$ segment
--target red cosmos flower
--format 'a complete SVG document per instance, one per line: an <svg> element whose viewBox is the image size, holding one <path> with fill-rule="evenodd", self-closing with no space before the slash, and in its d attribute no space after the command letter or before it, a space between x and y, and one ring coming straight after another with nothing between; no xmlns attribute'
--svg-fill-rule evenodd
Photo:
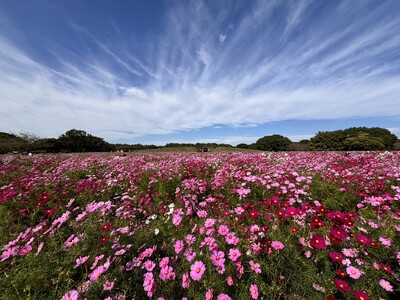
<svg viewBox="0 0 400 300"><path fill-rule="evenodd" d="M315 248L317 249L321 249L325 248L326 244L324 238L322 236L318 235L313 235L310 241L310 245Z"/></svg>
<svg viewBox="0 0 400 300"><path fill-rule="evenodd" d="M343 224L344 220L344 215L340 211L336 211L334 212L330 212L326 214L326 217L332 221L337 224Z"/></svg>
<svg viewBox="0 0 400 300"><path fill-rule="evenodd" d="M296 226L292 226L290 229L290 232L293 233L297 233L298 232L298 228Z"/></svg>
<svg viewBox="0 0 400 300"><path fill-rule="evenodd" d="M348 293L350 292L350 288L348 284L344 281L339 279L334 279L334 283L336 287L339 291L344 291L342 292Z"/></svg>
<svg viewBox="0 0 400 300"><path fill-rule="evenodd" d="M354 296L356 300L369 300L369 295L364 292L360 290L355 290L354 292Z"/></svg>
<svg viewBox="0 0 400 300"><path fill-rule="evenodd" d="M336 271L337 275L343 279L348 277L347 274L347 273L340 269L337 269Z"/></svg>
<svg viewBox="0 0 400 300"><path fill-rule="evenodd" d="M316 216L312 218L312 221L310 225L311 228L316 228L325 227L326 225L322 220L322 219Z"/></svg>
<svg viewBox="0 0 400 300"><path fill-rule="evenodd" d="M329 295L329 297L328 295L326 299L329 300L336 300L336 297L332 295Z"/></svg>
<svg viewBox="0 0 400 300"><path fill-rule="evenodd" d="M332 244L338 245L343 241L341 240L340 240L332 236L332 234L329 234L328 237Z"/></svg>
<svg viewBox="0 0 400 300"><path fill-rule="evenodd" d="M104 243L108 242L108 237L104 235L104 236L101 237L99 241L100 244L104 244Z"/></svg>
<svg viewBox="0 0 400 300"><path fill-rule="evenodd" d="M375 241L372 240L371 242L371 246L375 247L379 247L379 244Z"/></svg>
<svg viewBox="0 0 400 300"><path fill-rule="evenodd" d="M56 213L56 209L52 208L49 208L42 210L42 215L45 217L49 217L49 218L53 216Z"/></svg>
<svg viewBox="0 0 400 300"><path fill-rule="evenodd" d="M345 225L350 226L348 227L352 227L353 226L355 222L354 221L351 217L347 216L345 216L343 220Z"/></svg>
<svg viewBox="0 0 400 300"><path fill-rule="evenodd" d="M326 207L322 206L318 206L316 209L317 214L318 213L320 213L324 214L329 212L329 211Z"/></svg>
<svg viewBox="0 0 400 300"><path fill-rule="evenodd" d="M330 258L334 261L340 263L342 262L343 258L342 254L337 252L331 252L329 255Z"/></svg>
<svg viewBox="0 0 400 300"><path fill-rule="evenodd" d="M387 273L392 274L393 272L393 271L390 266L384 265L386 264L381 263L380 265L384 271L385 270Z"/></svg>
<svg viewBox="0 0 400 300"><path fill-rule="evenodd" d="M299 214L301 211L300 209L292 207L288 207L285 211L286 215L290 217L293 217Z"/></svg>
<svg viewBox="0 0 400 300"><path fill-rule="evenodd" d="M101 227L101 231L105 232L109 230L113 225L113 222L108 222L110 223L107 223Z"/></svg>
<svg viewBox="0 0 400 300"><path fill-rule="evenodd" d="M357 235L356 237L356 241L360 244L364 246L370 246L372 240L368 237L364 235Z"/></svg>
<svg viewBox="0 0 400 300"><path fill-rule="evenodd" d="M280 219L284 218L285 214L286 213L282 210L278 210L276 213Z"/></svg>
<svg viewBox="0 0 400 300"><path fill-rule="evenodd" d="M249 213L249 215L248 213L249 218L253 219L261 216L261 213L254 209L252 209Z"/></svg>
<svg viewBox="0 0 400 300"><path fill-rule="evenodd" d="M345 239L347 236L347 234L343 227L332 227L330 231L331 235L335 238L341 240Z"/></svg>

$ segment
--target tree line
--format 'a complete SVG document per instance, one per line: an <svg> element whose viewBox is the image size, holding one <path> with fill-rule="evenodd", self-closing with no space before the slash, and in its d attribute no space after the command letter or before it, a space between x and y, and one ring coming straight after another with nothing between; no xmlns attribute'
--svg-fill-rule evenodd
<svg viewBox="0 0 400 300"><path fill-rule="evenodd" d="M276 134L262 137L254 143L249 145L245 144L240 144L236 146L239 148L243 148L270 151L362 151L385 150L400 150L400 142L396 135L395 135L386 129L377 127L370 128L364 127L354 127L343 130L327 131L321 131L309 140L302 140L296 143L292 142L289 138Z"/></svg>
<svg viewBox="0 0 400 300"><path fill-rule="evenodd" d="M219 147L230 148L235 148L231 145L223 143L168 143L164 146L133 144L112 144L105 141L101 138L87 133L83 130L71 129L61 135L57 138L41 138L31 133L21 133L18 135L10 133L0 132L0 154L15 152L31 152L44 153L67 152L99 152L122 151L127 152L141 150L165 148L196 149L197 151L214 149ZM396 135L386 129L377 127L370 128L364 127L354 127L343 130L327 131L321 131L309 140L303 140L299 142L293 142L287 137L277 134L270 135L262 137L252 144L240 144L235 147L237 148L270 151L357 151L380 150L400 150L400 142Z"/></svg>

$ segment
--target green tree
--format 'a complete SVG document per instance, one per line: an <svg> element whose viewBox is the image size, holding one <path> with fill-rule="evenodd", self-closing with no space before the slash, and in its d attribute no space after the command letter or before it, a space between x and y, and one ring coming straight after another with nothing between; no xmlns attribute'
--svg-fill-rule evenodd
<svg viewBox="0 0 400 300"><path fill-rule="evenodd" d="M111 151L113 148L113 146L103 140L102 138L91 135L82 130L71 129L65 133L60 136L57 140L57 147L63 151L70 152L96 152Z"/></svg>
<svg viewBox="0 0 400 300"><path fill-rule="evenodd" d="M347 151L348 150L381 150L385 149L385 146L382 139L372 136L368 133L364 132L359 132L356 136L352 136L345 139L343 143Z"/></svg>
<svg viewBox="0 0 400 300"><path fill-rule="evenodd" d="M42 152L51 153L56 152L58 151L57 144L57 139L53 138L41 138L43 139L38 139L33 142L31 146L33 152Z"/></svg>
<svg viewBox="0 0 400 300"><path fill-rule="evenodd" d="M343 143L344 141L347 137L346 133L342 130L338 130L334 131L331 131L319 132L312 138L310 140L308 144L309 150L316 151L337 151L344 150L344 146Z"/></svg>
<svg viewBox="0 0 400 300"><path fill-rule="evenodd" d="M2 132L0 132L0 154L3 154L15 151L25 151L26 145L27 147L27 142L20 137L14 134Z"/></svg>
<svg viewBox="0 0 400 300"><path fill-rule="evenodd" d="M376 139L379 139L379 142L385 147L381 150L385 149L389 150L394 149L394 146L397 140L397 136L393 134L387 129L375 127L371 128L363 127L354 127L342 130L319 132L312 138L311 138L308 146L310 150L323 151L338 151L349 150L349 146L362 148L365 147L372 147L375 149L381 149L381 147ZM359 137L360 133L368 134ZM368 140L371 144L368 144ZM365 146L362 146L363 142Z"/></svg>
<svg viewBox="0 0 400 300"><path fill-rule="evenodd" d="M289 144L291 144L291 140L288 138L281 135L276 134L268 136L265 136L261 138L256 141L257 148L260 150L273 151L284 151Z"/></svg>

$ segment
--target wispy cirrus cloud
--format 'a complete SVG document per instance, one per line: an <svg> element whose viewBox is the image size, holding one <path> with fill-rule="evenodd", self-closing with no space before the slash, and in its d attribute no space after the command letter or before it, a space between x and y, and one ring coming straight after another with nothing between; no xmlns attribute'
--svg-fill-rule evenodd
<svg viewBox="0 0 400 300"><path fill-rule="evenodd" d="M400 117L400 51L400 21L393 8L399 8L397 1L386 1L379 6L376 2L360 1L350 7L347 1L326 5L318 1L257 1L242 8L243 3L231 2L229 7L224 7L221 3L198 2L178 3L165 13L164 27L155 35L141 41L141 47L132 45L126 32L119 29L118 23L111 23L116 35L111 40L71 22L69 27L85 45L75 51L64 49L62 45L47 49L56 63L50 65L45 61L33 58L28 49L10 38L0 34L0 102L1 130L8 131L22 130L35 132L44 136L56 136L71 128L81 128L95 134L99 133L109 141L123 140L132 141L146 135L170 134L218 125L238 127L248 124L260 124L273 121L374 117ZM237 141L233 136L225 140ZM8 25L0 21L2 28Z"/></svg>

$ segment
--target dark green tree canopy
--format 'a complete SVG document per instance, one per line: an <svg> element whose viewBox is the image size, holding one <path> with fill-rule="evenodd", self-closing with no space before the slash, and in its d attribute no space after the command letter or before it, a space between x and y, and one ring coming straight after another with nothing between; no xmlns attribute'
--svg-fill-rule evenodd
<svg viewBox="0 0 400 300"><path fill-rule="evenodd" d="M260 150L273 151L284 151L289 144L291 144L291 140L288 138L281 135L276 134L268 136L265 136L261 138L256 141L257 148Z"/></svg>
<svg viewBox="0 0 400 300"><path fill-rule="evenodd" d="M387 129L375 127L374 128L360 127L354 127L342 130L319 132L310 140L308 145L310 150L319 151L336 151L359 150L381 150L385 149L389 150L393 149L395 144L397 141L397 136L393 134Z"/></svg>
<svg viewBox="0 0 400 300"><path fill-rule="evenodd" d="M96 152L109 151L113 149L112 145L104 141L102 138L91 135L82 130L71 129L65 133L60 136L57 141L57 148L62 151L73 152Z"/></svg>

